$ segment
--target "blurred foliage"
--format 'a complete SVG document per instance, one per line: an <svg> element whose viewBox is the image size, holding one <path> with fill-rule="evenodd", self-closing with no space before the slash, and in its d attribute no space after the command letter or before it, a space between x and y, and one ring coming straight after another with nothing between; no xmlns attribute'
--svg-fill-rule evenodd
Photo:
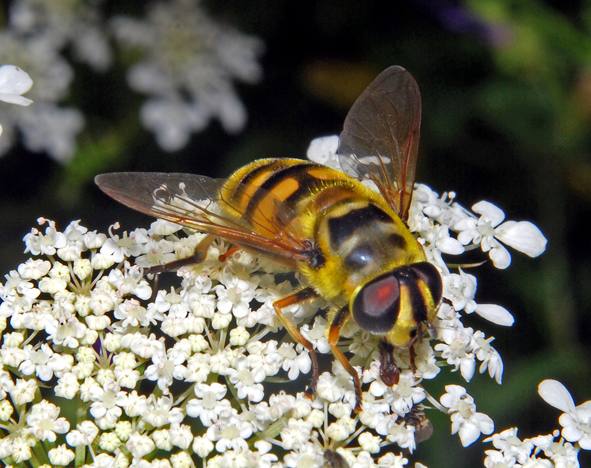
<svg viewBox="0 0 591 468"><path fill-rule="evenodd" d="M86 78L82 68L72 100L81 103L89 121L74 161L63 168L41 154L30 154L18 148L1 160L1 271L7 272L23 260L21 239L40 215L57 220L62 229L69 220L83 218L83 224L102 230L118 219L128 230L151 220L116 205L93 187L92 178L96 173L119 170L193 172L221 178L252 159L267 157L302 157L311 138L339 132L348 107L378 72L397 63L412 71L422 90L423 120L418 179L439 191L454 190L465 207L485 198L504 209L509 219L534 221L550 240L546 254L535 260L516 254L509 271L496 271L488 264L475 271L479 279L478 301L497 303L509 308L518 320L510 330L474 319L474 325L493 337L506 365L504 383L501 387L478 375L468 387L482 411L492 416L499 431L517 425L521 437L547 433L557 426L558 412L544 404L537 394L537 384L546 377L560 380L570 389L577 404L591 398L591 307L591 244L586 230L591 212L591 5L587 2L519 0L466 0L462 3L432 0L380 2L376 1L249 1L204 2L211 14L265 40L264 79L260 85L238 87L249 113L249 125L240 135L229 136L215 124L192 138L190 146L174 154L160 152L151 135L139 127L136 102L119 102L123 77L115 70L107 76ZM485 445L478 442L466 451L448 432L449 419L431 412L437 433L418 448L419 460L433 468L481 466ZM117 2L108 3L114 12L122 6ZM591 460L582 453L581 466Z"/></svg>

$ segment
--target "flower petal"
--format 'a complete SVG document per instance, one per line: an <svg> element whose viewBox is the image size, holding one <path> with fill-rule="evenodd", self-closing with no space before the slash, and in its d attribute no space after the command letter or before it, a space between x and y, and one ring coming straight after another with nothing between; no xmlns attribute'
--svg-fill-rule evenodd
<svg viewBox="0 0 591 468"><path fill-rule="evenodd" d="M481 433L480 429L474 424L469 422L464 424L463 424L459 431L459 436L462 444L465 448L470 445L478 439Z"/></svg>
<svg viewBox="0 0 591 468"><path fill-rule="evenodd" d="M340 138L336 135L332 136L320 137L312 140L308 148L307 153L308 160L335 168L341 168L338 164L338 156L336 155Z"/></svg>
<svg viewBox="0 0 591 468"><path fill-rule="evenodd" d="M24 106L28 106L34 102L32 100L16 94L2 93L0 91L0 101L6 102L6 103L19 105Z"/></svg>
<svg viewBox="0 0 591 468"><path fill-rule="evenodd" d="M499 224L505 219L505 215L503 211L495 205L489 202L485 201L481 201L472 206L472 210L476 213L489 220L493 226L497 226Z"/></svg>
<svg viewBox="0 0 591 468"><path fill-rule="evenodd" d="M462 254L465 250L464 246L456 239L450 237L436 241L436 246L441 252L452 255L457 255Z"/></svg>
<svg viewBox="0 0 591 468"><path fill-rule="evenodd" d="M512 326L514 323L514 318L510 312L501 306L493 304L478 304L475 311L478 314L484 318L498 325L505 326Z"/></svg>
<svg viewBox="0 0 591 468"><path fill-rule="evenodd" d="M33 81L27 73L17 66L11 65L0 66L0 93L7 94L15 94L20 95L30 90L33 84Z"/></svg>
<svg viewBox="0 0 591 468"><path fill-rule="evenodd" d="M493 242L497 245L492 248L489 252L489 256L493 262L494 266L499 269L506 269L510 265L511 261L511 256L508 250L501 245L497 242ZM483 251L486 251L484 247L483 245Z"/></svg>
<svg viewBox="0 0 591 468"><path fill-rule="evenodd" d="M540 230L532 223L525 221L520 222L508 221L499 226L495 231L495 237L507 245L517 250L526 254L531 257L537 257L546 250L547 240Z"/></svg>
<svg viewBox="0 0 591 468"><path fill-rule="evenodd" d="M541 382L538 387L538 393L548 404L567 413L573 413L576 411L573 399L570 393L563 384L555 380L548 379Z"/></svg>

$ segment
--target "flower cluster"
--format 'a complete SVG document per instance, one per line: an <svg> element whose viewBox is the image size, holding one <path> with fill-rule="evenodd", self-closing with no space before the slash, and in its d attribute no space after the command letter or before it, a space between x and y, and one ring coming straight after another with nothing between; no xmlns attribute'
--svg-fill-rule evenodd
<svg viewBox="0 0 591 468"><path fill-rule="evenodd" d="M220 24L208 16L197 0L176 0L168 2L146 2L145 18L108 17L104 1L65 0L56 2L41 0L14 0L9 7L5 26L0 33L0 63L13 63L28 71L37 84L30 94L36 105L35 112L25 112L17 108L0 109L0 119L6 132L0 143L0 154L4 154L13 146L18 133L22 134L24 145L32 151L44 151L59 162L65 163L75 155L77 137L84 127L86 116L78 109L60 104L68 97L77 72L76 63L85 64L86 71L100 75L111 69L116 61L126 68L130 88L151 96L140 110L141 121L146 128L156 133L158 143L167 151L179 150L187 143L191 133L203 130L212 117L218 118L229 133L241 130L246 120L246 112L233 86L233 79L253 84L261 77L261 70L257 60L262 50L261 42ZM111 45L116 40L126 54L116 54ZM129 48L135 49L133 54L126 53Z"/></svg>
<svg viewBox="0 0 591 468"><path fill-rule="evenodd" d="M541 397L549 404L563 411L559 421L563 428L560 435L558 429L551 434L537 436L533 438L522 440L517 437L518 428L511 428L490 437L484 442L491 442L497 450L486 450L485 468L499 468L512 467L517 468L534 466L539 467L579 467L578 453L581 449L586 450L591 450L591 400L576 407L568 390L559 382L552 380L546 380L539 384L538 390Z"/></svg>
<svg viewBox="0 0 591 468"><path fill-rule="evenodd" d="M140 115L144 126L154 132L160 146L166 151L174 151L186 146L191 133L201 131L208 123L211 118L217 118L228 133L235 133L242 130L246 122L246 111L233 88L232 79L252 84L260 79L262 71L257 61L263 47L262 42L257 38L245 36L228 27L223 27L212 20L195 0L175 0L153 4L149 9L146 19L140 20L122 16L115 18L112 24L115 36L122 47L141 51L143 59L131 66L128 75L128 83L134 90L151 96L142 107Z"/></svg>
<svg viewBox="0 0 591 468"><path fill-rule="evenodd" d="M425 413L429 403L450 415L452 433L457 433L465 447L494 429L492 419L476 410L475 402L462 386L448 385L438 401L422 387L423 380L435 379L445 365L469 381L477 366L500 383L503 369L501 357L491 345L492 338L463 325L461 315L475 312L503 326L512 324L511 314L499 306L475 302L476 279L463 271L451 272L441 254L459 254L468 246L480 246L486 253L503 248L497 240L533 255L542 252L546 242L539 230L499 228L499 217L484 209L476 215L456 204L452 195L439 196L424 185L416 186L409 224L444 277L444 300L434 324L440 337L434 342L424 339L415 344L415 373L408 350L396 350L395 360L401 371L399 383L390 387L381 382L378 341L351 322L343 326L339 346L359 372L363 386L362 411L355 413L355 392L351 376L333 359L326 339L328 324L318 310L328 305L319 303L293 306L283 311L321 354L321 373L313 399L304 393L312 363L308 352L288 339L274 311L273 303L300 288L301 278L269 261L242 251L228 253L229 245L221 238L213 242L203 263L179 268L177 281L163 286L168 274L154 279L147 268L190 256L204 236L164 221L155 221L150 228L121 233L117 224L106 234L91 231L74 221L61 232L53 222L44 219L24 239L30 258L8 274L0 289L1 344L0 399L0 458L7 463L61 466L130 466L186 467L202 459L205 466L302 466L401 467L409 463L404 454L430 435L431 428ZM568 406L569 417L581 422L586 415Z"/></svg>

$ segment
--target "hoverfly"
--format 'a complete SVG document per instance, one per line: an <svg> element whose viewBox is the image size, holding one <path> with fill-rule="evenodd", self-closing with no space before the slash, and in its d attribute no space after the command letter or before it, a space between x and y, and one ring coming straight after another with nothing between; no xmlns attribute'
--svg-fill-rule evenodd
<svg viewBox="0 0 591 468"><path fill-rule="evenodd" d="M318 365L313 346L287 318L281 310L321 296L337 306L329 315L328 341L334 355L353 378L356 392L356 411L361 410L361 386L357 372L337 345L341 329L348 320L354 320L361 329L380 337L381 379L390 386L398 382L399 372L392 354L395 348L410 348L411 366L415 371L413 343L427 330L433 335L432 323L442 297L442 279L436 267L427 261L423 248L406 226L413 189L420 128L421 102L417 82L404 68L393 66L382 72L357 99L346 117L338 148L341 171L299 159L262 159L249 164L221 182L201 175L153 173L113 173L96 176L95 183L109 196L131 208L208 234L197 248L191 262L201 262L216 235L238 247L262 255L301 273L311 286L273 303L276 313L291 336L309 351L313 363L311 380L306 392L313 395L318 379ZM379 191L366 187L361 181L372 181Z"/></svg>

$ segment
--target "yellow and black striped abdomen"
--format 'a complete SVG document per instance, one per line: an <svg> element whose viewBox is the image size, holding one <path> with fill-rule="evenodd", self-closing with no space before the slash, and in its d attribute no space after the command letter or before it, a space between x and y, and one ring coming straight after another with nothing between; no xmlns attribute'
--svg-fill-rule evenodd
<svg viewBox="0 0 591 468"><path fill-rule="evenodd" d="M251 225L256 232L264 236L274 237L279 227L288 230L290 222L304 214L313 198L326 187L346 183L352 179L338 171L313 163L297 159L264 159L252 163L236 171L223 186L222 195L231 207L229 211Z"/></svg>

